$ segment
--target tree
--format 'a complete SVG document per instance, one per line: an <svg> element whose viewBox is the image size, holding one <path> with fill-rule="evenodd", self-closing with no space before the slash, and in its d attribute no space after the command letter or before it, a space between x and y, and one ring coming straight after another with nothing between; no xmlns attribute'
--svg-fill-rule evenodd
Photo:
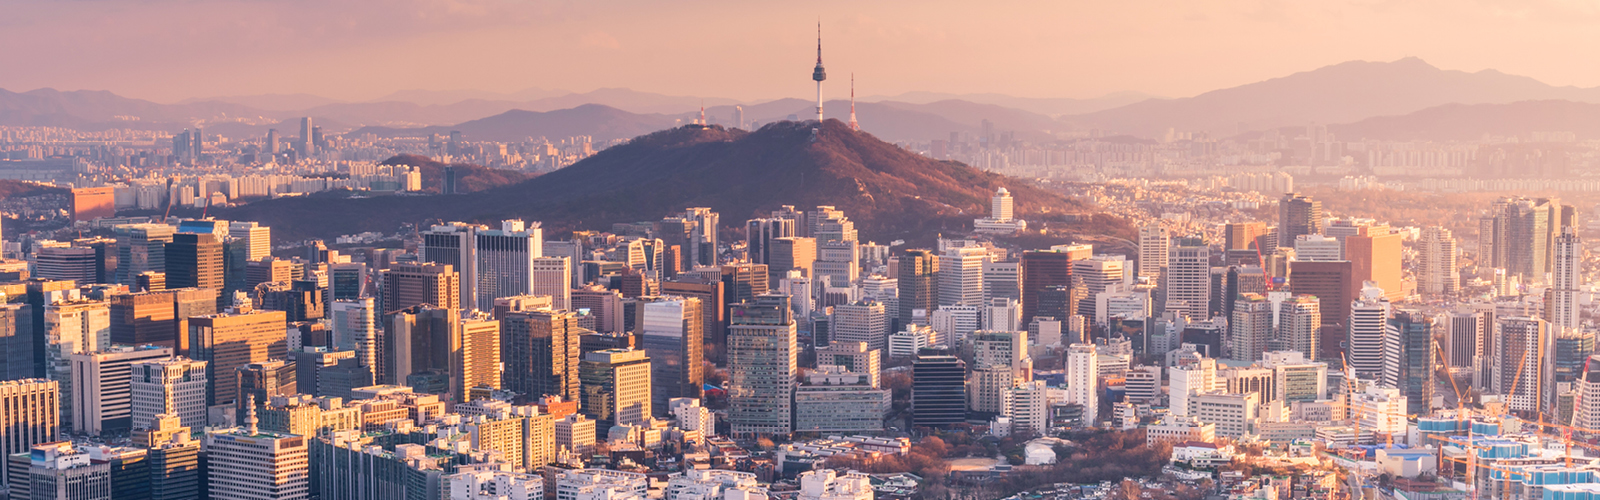
<svg viewBox="0 0 1600 500"><path fill-rule="evenodd" d="M1110 500L1138 500L1141 498L1142 488L1139 483L1131 479L1124 478L1116 489L1110 494Z"/></svg>

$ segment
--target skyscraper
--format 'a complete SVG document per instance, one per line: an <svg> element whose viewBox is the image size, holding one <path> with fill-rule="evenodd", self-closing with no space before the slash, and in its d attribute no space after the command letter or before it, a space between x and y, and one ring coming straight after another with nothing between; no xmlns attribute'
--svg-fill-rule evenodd
<svg viewBox="0 0 1600 500"><path fill-rule="evenodd" d="M552 304L554 309L571 309L571 292L570 279L572 263L568 257L541 257L533 259L532 267L532 288L531 293L535 295L547 295L552 297Z"/></svg>
<svg viewBox="0 0 1600 500"><path fill-rule="evenodd" d="M333 347L339 350L354 351L358 365L373 374L380 373L381 351L381 341L374 298L368 297L359 299L334 301L332 308L332 323Z"/></svg>
<svg viewBox="0 0 1600 500"><path fill-rule="evenodd" d="M832 315L828 324L829 330L826 335L828 344L860 342L866 344L869 349L883 351L887 349L892 326L884 304L874 300L864 300L834 306Z"/></svg>
<svg viewBox="0 0 1600 500"><path fill-rule="evenodd" d="M237 391L236 416L243 425L245 417L253 410L258 411L266 407L273 397L284 397L298 394L297 368L294 362L279 359L256 363L250 363L240 366L237 370Z"/></svg>
<svg viewBox="0 0 1600 500"><path fill-rule="evenodd" d="M965 422L967 402L965 375L965 364L957 357L937 350L924 350L913 359L912 370L913 383L911 404L912 408L912 425L937 428L944 428Z"/></svg>
<svg viewBox="0 0 1600 500"><path fill-rule="evenodd" d="M485 313L462 315L457 335L451 339L451 351L450 389L454 402L469 402L472 388L501 389L500 365L502 357L500 323Z"/></svg>
<svg viewBox="0 0 1600 500"><path fill-rule="evenodd" d="M312 132L313 126L312 117L302 117L298 147L298 152L302 158L310 157L314 152L315 145L313 142Z"/></svg>
<svg viewBox="0 0 1600 500"><path fill-rule="evenodd" d="M988 250L981 247L948 248L938 259L938 305L983 305L984 287L983 273L985 264L988 259Z"/></svg>
<svg viewBox="0 0 1600 500"><path fill-rule="evenodd" d="M1086 311L1094 311L1098 295L1109 290L1114 286L1131 285L1132 270L1127 268L1129 264L1122 255L1110 255L1102 254L1086 259L1072 261L1072 273L1073 287L1082 289L1077 308L1080 313L1090 316Z"/></svg>
<svg viewBox="0 0 1600 500"><path fill-rule="evenodd" d="M129 387L131 405L130 412L130 426L134 429L156 429L161 416L168 415L178 418L184 427L204 428L207 420L207 363L180 357L141 361L131 365Z"/></svg>
<svg viewBox="0 0 1600 500"><path fill-rule="evenodd" d="M240 239L242 247L246 249L244 256L246 261L255 261L270 256L272 247L270 235L270 228L251 221L230 221L228 228L228 236Z"/></svg>
<svg viewBox="0 0 1600 500"><path fill-rule="evenodd" d="M668 401L677 398L699 398L704 379L703 308L698 297L666 297L643 304L643 323L640 329L641 342L649 358L652 371L652 410L659 415L666 415L669 408Z"/></svg>
<svg viewBox="0 0 1600 500"><path fill-rule="evenodd" d="M166 245L173 240L174 227L164 224L128 224L114 226L117 242L117 283L133 286L136 278L140 273L152 271L166 272Z"/></svg>
<svg viewBox="0 0 1600 500"><path fill-rule="evenodd" d="M1166 297L1165 310L1185 313L1193 320L1209 319L1211 292L1210 267L1210 252L1208 246L1200 238L1177 238L1169 250L1168 265L1162 278Z"/></svg>
<svg viewBox="0 0 1600 500"><path fill-rule="evenodd" d="M58 441L60 433L60 390L57 382L40 379L0 380L0 453L7 457L20 453L27 453L36 444ZM11 478L13 473L10 469L13 465L10 460L0 461L0 477Z"/></svg>
<svg viewBox="0 0 1600 500"><path fill-rule="evenodd" d="M209 432L204 435L202 447L207 456L206 475L211 500L255 500L261 498L292 499L309 497L308 437L262 431L256 427L254 411L248 412L246 426L218 432Z"/></svg>
<svg viewBox="0 0 1600 500"><path fill-rule="evenodd" d="M746 248L749 262L759 264L772 264L771 258L772 240L779 238L796 237L795 220L779 218L759 218L746 221Z"/></svg>
<svg viewBox="0 0 1600 500"><path fill-rule="evenodd" d="M1067 354L1067 402L1083 406L1084 426L1092 426L1099 411L1098 392L1098 353L1094 344L1074 344L1069 347Z"/></svg>
<svg viewBox="0 0 1600 500"><path fill-rule="evenodd" d="M1307 361L1316 361L1320 356L1321 312L1320 301L1317 297L1306 295L1294 295L1278 304L1277 316L1277 337L1288 350L1300 352Z"/></svg>
<svg viewBox="0 0 1600 500"><path fill-rule="evenodd" d="M1139 277L1158 282L1163 269L1167 267L1169 255L1170 235L1158 222L1143 226L1139 229L1137 270Z"/></svg>
<svg viewBox="0 0 1600 500"><path fill-rule="evenodd" d="M567 311L531 311L510 313L501 318L501 329L504 340L502 355L504 361L503 388L533 398L549 395L556 395L567 401L580 401L582 396L579 377L580 349L580 336L587 331L578 325L578 314Z"/></svg>
<svg viewBox="0 0 1600 500"><path fill-rule="evenodd" d="M766 262L769 274L769 284L775 284L786 276L787 272L791 270L800 270L803 277L810 278L814 276L813 268L817 255L816 241L812 238L788 237L771 239L769 254Z"/></svg>
<svg viewBox="0 0 1600 500"><path fill-rule="evenodd" d="M1424 415L1430 412L1435 386L1433 375L1437 360L1436 351L1433 345L1434 319L1414 310L1395 311L1389 326L1389 335L1394 338L1386 342L1385 363L1385 378L1389 384L1400 389L1402 394L1407 398L1407 414ZM1391 353L1387 351L1397 347L1399 352Z"/></svg>
<svg viewBox="0 0 1600 500"><path fill-rule="evenodd" d="M421 262L446 265L458 274L457 291L454 297L458 302L452 306L465 310L470 310L477 307L479 277L476 241L476 232L488 230L485 226L455 222L447 224L435 225L428 230L420 232L422 243L418 250ZM404 304L391 306L386 303L385 310L390 311L406 308L416 304ZM539 255L529 255L530 259ZM538 252L543 252L540 245ZM397 269L391 268L391 273ZM442 304L435 304L443 308Z"/></svg>
<svg viewBox="0 0 1600 500"><path fill-rule="evenodd" d="M1391 307L1382 290L1369 284L1361 290L1361 297L1350 305L1348 361L1358 378L1377 381L1381 383L1385 381L1386 356L1389 350L1386 345L1392 338L1388 332Z"/></svg>
<svg viewBox="0 0 1600 500"><path fill-rule="evenodd" d="M730 407L728 415L732 434L742 436L787 436L793 429L793 397L798 369L797 329L787 296L763 295L748 302L731 306L728 339L728 362Z"/></svg>
<svg viewBox="0 0 1600 500"><path fill-rule="evenodd" d="M38 249L35 253L35 277L56 280L72 280L84 284L97 283L99 262L96 249L87 247L47 247Z"/></svg>
<svg viewBox="0 0 1600 500"><path fill-rule="evenodd" d="M1351 304L1358 298L1358 288L1351 284L1351 264L1347 261L1320 262L1310 261L1297 261L1290 264L1289 286L1292 292L1298 295L1310 295L1318 298L1322 324L1322 330L1320 335L1321 353L1317 359L1336 359L1342 356L1348 336L1347 330Z"/></svg>
<svg viewBox="0 0 1600 500"><path fill-rule="evenodd" d="M1236 299L1228 325L1229 329L1227 359L1248 363L1260 359L1261 354L1267 351L1268 344L1274 337L1274 317L1273 304L1265 296L1254 293L1245 293Z"/></svg>
<svg viewBox="0 0 1600 500"><path fill-rule="evenodd" d="M1279 203L1279 215L1277 231L1279 242L1295 241L1301 235L1322 233L1323 216L1321 203L1310 198L1296 193L1286 193Z"/></svg>
<svg viewBox="0 0 1600 500"><path fill-rule="evenodd" d="M172 348L146 346L142 348L119 346L98 351L70 355L73 379L71 394L62 396L73 398L71 407L74 414L71 420L77 432L94 435L111 432L126 432L132 428L131 367L149 361L169 358L172 354Z"/></svg>
<svg viewBox="0 0 1600 500"><path fill-rule="evenodd" d="M1425 295L1436 297L1450 297L1458 293L1460 284L1459 270L1457 266L1457 243L1449 229L1437 226L1424 227L1418 246L1418 267L1417 271L1418 291Z"/></svg>
<svg viewBox="0 0 1600 500"><path fill-rule="evenodd" d="M1566 226L1555 239L1552 263L1553 270L1550 293L1551 303L1546 307L1550 312L1548 319L1557 330L1578 328L1580 319L1579 289L1583 285L1582 270L1584 247L1574 228Z"/></svg>
<svg viewBox="0 0 1600 500"><path fill-rule="evenodd" d="M580 364L583 397L580 403L582 413L597 421L597 428L608 428L619 424L642 425L652 416L651 402L651 361L643 350L629 349L609 349L586 353Z"/></svg>
<svg viewBox="0 0 1600 500"><path fill-rule="evenodd" d="M1266 223L1260 222L1244 222L1240 223L1227 223L1224 228L1224 250L1250 250L1256 248L1256 241L1258 237L1267 233L1268 229Z"/></svg>
<svg viewBox="0 0 1600 500"><path fill-rule="evenodd" d="M461 300L459 280L460 276L450 264L398 264L383 273L382 296L381 310L390 313L424 304L444 308L458 308Z"/></svg>
<svg viewBox="0 0 1600 500"><path fill-rule="evenodd" d="M1392 301L1399 301L1405 297L1401 266L1402 258L1402 238L1400 234L1392 232L1387 226L1363 228L1362 234L1344 237L1345 259L1351 262L1354 280L1371 281L1384 291L1385 297Z"/></svg>
<svg viewBox="0 0 1600 500"><path fill-rule="evenodd" d="M938 307L938 277L940 270L938 258L933 252L926 250L912 249L902 252L899 257L898 272L899 309L897 317L903 322L909 322L913 315L913 311L919 309L929 313Z"/></svg>
<svg viewBox="0 0 1600 500"><path fill-rule="evenodd" d="M1019 262L1018 271L1020 278L1022 313L1021 323L1029 324L1034 316L1041 314L1041 294L1048 288L1055 286L1071 287L1071 257L1067 252L1052 250L1048 251L1030 251L1024 252Z"/></svg>
<svg viewBox="0 0 1600 500"><path fill-rule="evenodd" d="M974 359L970 397L972 411L1002 415L1009 410L1008 396L1011 389L1032 379L1032 361L1028 354L1027 331L978 331L973 333L971 341Z"/></svg>
<svg viewBox="0 0 1600 500"><path fill-rule="evenodd" d="M200 316L189 319L188 338L189 356L196 360L208 362L208 405L234 403L237 398L237 369L243 365L287 358L287 342L285 338L285 313L281 311L259 311L248 313L229 313Z"/></svg>
<svg viewBox="0 0 1600 500"><path fill-rule="evenodd" d="M1546 410L1552 398L1546 391L1550 389L1546 384L1549 374L1547 361L1553 354L1553 340L1548 323L1542 319L1531 317L1502 317L1496 319L1493 356L1493 383L1495 392L1504 395L1506 403L1512 410L1530 412Z"/></svg>

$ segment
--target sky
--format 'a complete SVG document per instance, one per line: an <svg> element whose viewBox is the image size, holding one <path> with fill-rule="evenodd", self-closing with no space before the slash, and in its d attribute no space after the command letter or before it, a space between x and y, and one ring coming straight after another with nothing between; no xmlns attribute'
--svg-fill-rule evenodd
<svg viewBox="0 0 1600 500"><path fill-rule="evenodd" d="M1559 85L1600 86L1600 0L1084 0L1016 1L877 0L788 2L696 0L5 0L0 12L0 87L14 92L39 88L103 90L163 102L210 96L306 93L344 100L368 100L404 89L514 91L531 88L583 91L616 86L667 94L755 100L812 96L816 21L821 18L829 86L840 96L852 71L861 95L891 95L909 91L961 93L993 92L1028 97L1092 97L1125 90L1177 98L1352 60L1390 61L1413 55L1444 69L1476 71L1490 68Z"/></svg>

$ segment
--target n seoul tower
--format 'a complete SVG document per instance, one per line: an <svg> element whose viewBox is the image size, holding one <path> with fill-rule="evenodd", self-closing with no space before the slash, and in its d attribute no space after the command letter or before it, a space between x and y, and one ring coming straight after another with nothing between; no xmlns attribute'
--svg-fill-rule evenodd
<svg viewBox="0 0 1600 500"><path fill-rule="evenodd" d="M822 62L822 54L820 30L820 20L818 23L818 37L817 62L812 77L817 84L817 119L820 123L823 119L823 104L821 92L821 84L826 78L825 71Z"/></svg>

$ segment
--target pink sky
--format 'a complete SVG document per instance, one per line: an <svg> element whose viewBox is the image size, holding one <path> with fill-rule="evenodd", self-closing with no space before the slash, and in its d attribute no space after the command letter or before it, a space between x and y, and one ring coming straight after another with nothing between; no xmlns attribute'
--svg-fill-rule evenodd
<svg viewBox="0 0 1600 500"><path fill-rule="evenodd" d="M104 90L165 102L194 97L272 93L309 93L347 100L371 99L401 89L474 89L507 92L533 87L585 91L608 86L672 94L757 99L810 96L814 21L821 16L831 93L842 97L847 74L855 71L862 96L920 90L957 93L993 92L1032 97L1091 97L1126 89L1168 96L1186 96L1355 59L1388 61L1415 55L1441 68L1474 71L1491 68L1556 84L1600 87L1600 0L1064 0L1029 2L920 0L776 2L759 1L303 0L9 0L0 9L0 88L17 91L43 87Z"/></svg>

